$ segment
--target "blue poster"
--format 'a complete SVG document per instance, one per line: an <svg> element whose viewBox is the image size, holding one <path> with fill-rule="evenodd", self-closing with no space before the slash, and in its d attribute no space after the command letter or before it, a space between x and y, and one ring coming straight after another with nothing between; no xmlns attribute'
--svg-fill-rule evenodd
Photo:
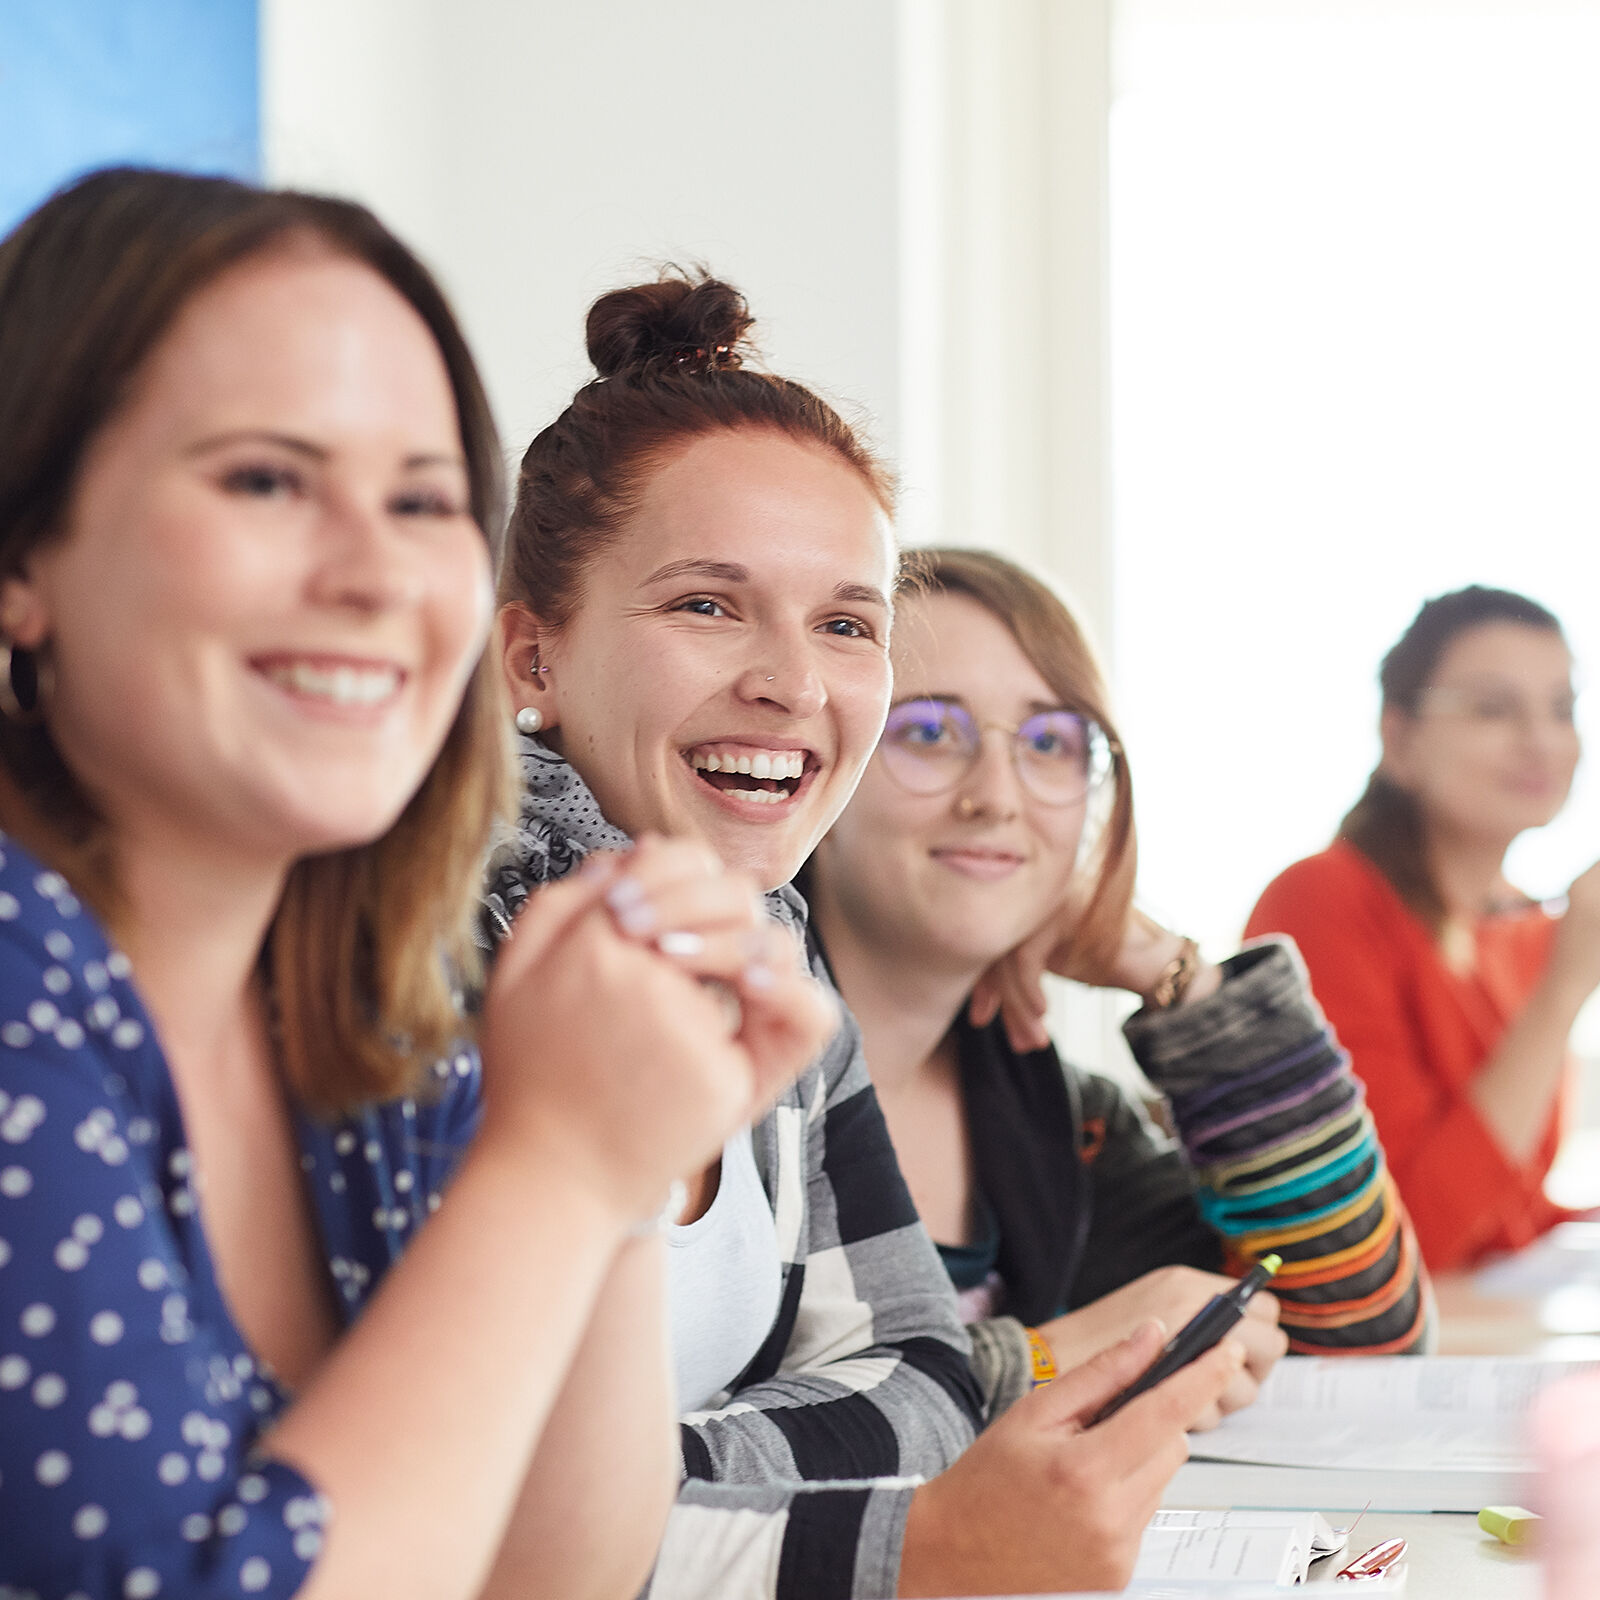
<svg viewBox="0 0 1600 1600"><path fill-rule="evenodd" d="M154 164L256 179L260 171L258 0L0 0L0 236L53 190L87 169L113 163Z"/></svg>

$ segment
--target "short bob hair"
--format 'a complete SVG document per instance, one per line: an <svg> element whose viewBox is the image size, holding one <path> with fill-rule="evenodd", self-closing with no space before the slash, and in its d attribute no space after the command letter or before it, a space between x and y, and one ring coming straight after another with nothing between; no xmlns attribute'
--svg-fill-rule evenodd
<svg viewBox="0 0 1600 1600"><path fill-rule="evenodd" d="M960 594L980 605L1003 624L1062 705L1097 723L1110 743L1113 781L1109 805L1079 870L1094 880L1075 934L1074 952L1088 970L1109 966L1121 948L1133 895L1137 864L1131 772L1110 711L1108 691L1094 651L1066 604L1047 584L1006 558L983 549L936 547L911 550L904 555L900 594L908 599L931 594Z"/></svg>
<svg viewBox="0 0 1600 1600"><path fill-rule="evenodd" d="M500 451L483 385L445 297L425 268L368 210L345 201L157 170L119 168L94 172L51 197L0 243L0 579L18 573L36 550L63 536L84 452L129 394L138 372L190 298L236 264L302 242L368 266L408 302L434 336L452 387L468 473L471 512L491 547L499 541L504 495ZM300 860L292 870L263 949L287 1080L305 1105L329 1112L404 1093L463 1030L452 985L476 974L470 919L486 836L510 793L508 743L498 673L487 658L479 663L434 766L389 833L367 845ZM0 717L0 824L61 871L115 932L127 916L105 821L58 753L46 719L23 722ZM25 652L17 651L18 682L39 681Z"/></svg>

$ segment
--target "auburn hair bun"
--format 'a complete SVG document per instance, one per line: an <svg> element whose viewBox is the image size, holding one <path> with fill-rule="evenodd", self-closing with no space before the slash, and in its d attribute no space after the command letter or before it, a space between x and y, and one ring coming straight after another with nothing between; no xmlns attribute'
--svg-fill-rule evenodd
<svg viewBox="0 0 1600 1600"><path fill-rule="evenodd" d="M669 268L658 280L606 293L593 304L586 322L587 352L601 379L637 376L673 368L701 372L738 368L743 363L753 319L743 295L731 285L701 272L692 275Z"/></svg>

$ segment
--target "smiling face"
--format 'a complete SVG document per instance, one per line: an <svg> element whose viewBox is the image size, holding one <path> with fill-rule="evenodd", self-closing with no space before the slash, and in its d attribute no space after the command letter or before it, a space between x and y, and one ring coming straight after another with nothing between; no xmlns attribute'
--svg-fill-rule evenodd
<svg viewBox="0 0 1600 1600"><path fill-rule="evenodd" d="M608 819L634 836L646 831L701 837L730 865L750 872L769 889L789 880L849 797L881 727L889 693L887 646L894 555L888 519L865 479L835 453L766 431L722 431L697 438L652 473L637 509L620 533L584 571L576 612L558 632L538 635L545 693L528 690L527 618L514 608L506 613L506 671L516 700L541 707L554 742L587 782Z"/></svg>
<svg viewBox="0 0 1600 1600"><path fill-rule="evenodd" d="M1504 847L1523 830L1550 822L1566 802L1581 750L1573 718L1572 660L1564 642L1555 631L1499 620L1469 628L1453 639L1440 657L1414 715L1391 709L1383 715L1384 772L1416 797L1429 824L1452 836Z"/></svg>
<svg viewBox="0 0 1600 1600"><path fill-rule="evenodd" d="M1088 801L1052 805L1039 801L1020 781L1010 737L1004 732L1062 704L1003 623L982 605L962 594L936 594L901 602L893 653L896 703L935 698L959 703L984 730L979 757L953 787L939 794L910 793L890 772L881 753L870 763L853 800L817 851L810 873L814 910L830 949L851 942L898 953L918 966L970 979L1041 924L1071 883Z"/></svg>
<svg viewBox="0 0 1600 1600"><path fill-rule="evenodd" d="M59 539L31 554L22 576L0 587L0 626L15 643L42 651L54 676L45 711L56 746L122 842L163 839L283 865L299 855L367 842L386 831L427 773L451 724L488 624L486 544L469 513L461 440L450 385L434 339L412 308L371 269L305 241L242 262L193 295L138 373L129 399L88 446Z"/></svg>

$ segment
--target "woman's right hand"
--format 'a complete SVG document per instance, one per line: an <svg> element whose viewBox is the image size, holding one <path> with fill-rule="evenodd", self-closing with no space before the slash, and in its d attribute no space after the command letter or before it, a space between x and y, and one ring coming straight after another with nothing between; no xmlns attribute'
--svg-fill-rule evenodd
<svg viewBox="0 0 1600 1600"><path fill-rule="evenodd" d="M1586 996L1600 986L1600 862L1596 862L1577 877L1568 889L1568 906L1557 930L1550 971L1572 985L1574 991Z"/></svg>
<svg viewBox="0 0 1600 1600"><path fill-rule="evenodd" d="M482 1136L563 1164L626 1223L656 1212L672 1182L716 1160L728 1136L758 1115L766 1103L818 1053L839 1021L832 998L800 967L791 937L768 920L752 881L725 869L704 846L686 841L644 840L628 856L595 858L583 871L532 896L500 954L485 997L480 1032L486 1099ZM662 954L655 931L687 934L691 953Z"/></svg>
<svg viewBox="0 0 1600 1600"><path fill-rule="evenodd" d="M1142 1534L1175 1470L1188 1458L1185 1431L1210 1410L1244 1363L1244 1349L1231 1337L1100 1424L1087 1428L1084 1421L1137 1377L1158 1355L1167 1334L1159 1321L1147 1321L1126 1340L1026 1396L987 1429L950 1469L915 1490L906 1526L899 1591L902 1596L1119 1590L1129 1581Z"/></svg>
<svg viewBox="0 0 1600 1600"><path fill-rule="evenodd" d="M1236 1288L1237 1279L1180 1265L1156 1268L1088 1304L1042 1324L1036 1331L1046 1340L1058 1370L1077 1365L1129 1335L1140 1323L1155 1317L1174 1330L1183 1326L1216 1295ZM1252 1404L1261 1384L1288 1348L1288 1339L1279 1325L1279 1302L1265 1289L1252 1297L1232 1334L1244 1350L1246 1362L1218 1398L1216 1406L1189 1425L1196 1430L1213 1427L1227 1414Z"/></svg>
<svg viewBox="0 0 1600 1600"><path fill-rule="evenodd" d="M1117 949L1107 954L1079 948L1074 937L1082 909L1077 890L1062 902L1043 926L993 963L981 976L969 1001L968 1018L974 1027L986 1027L999 1013L1012 1049L1021 1054L1046 1048L1051 1041L1045 1023L1048 1001L1042 980L1046 971L1090 987L1122 988L1144 997L1156 984L1167 965L1185 947L1183 939L1131 904ZM1215 993L1222 976L1212 963L1200 961L1184 997L1193 1002Z"/></svg>

